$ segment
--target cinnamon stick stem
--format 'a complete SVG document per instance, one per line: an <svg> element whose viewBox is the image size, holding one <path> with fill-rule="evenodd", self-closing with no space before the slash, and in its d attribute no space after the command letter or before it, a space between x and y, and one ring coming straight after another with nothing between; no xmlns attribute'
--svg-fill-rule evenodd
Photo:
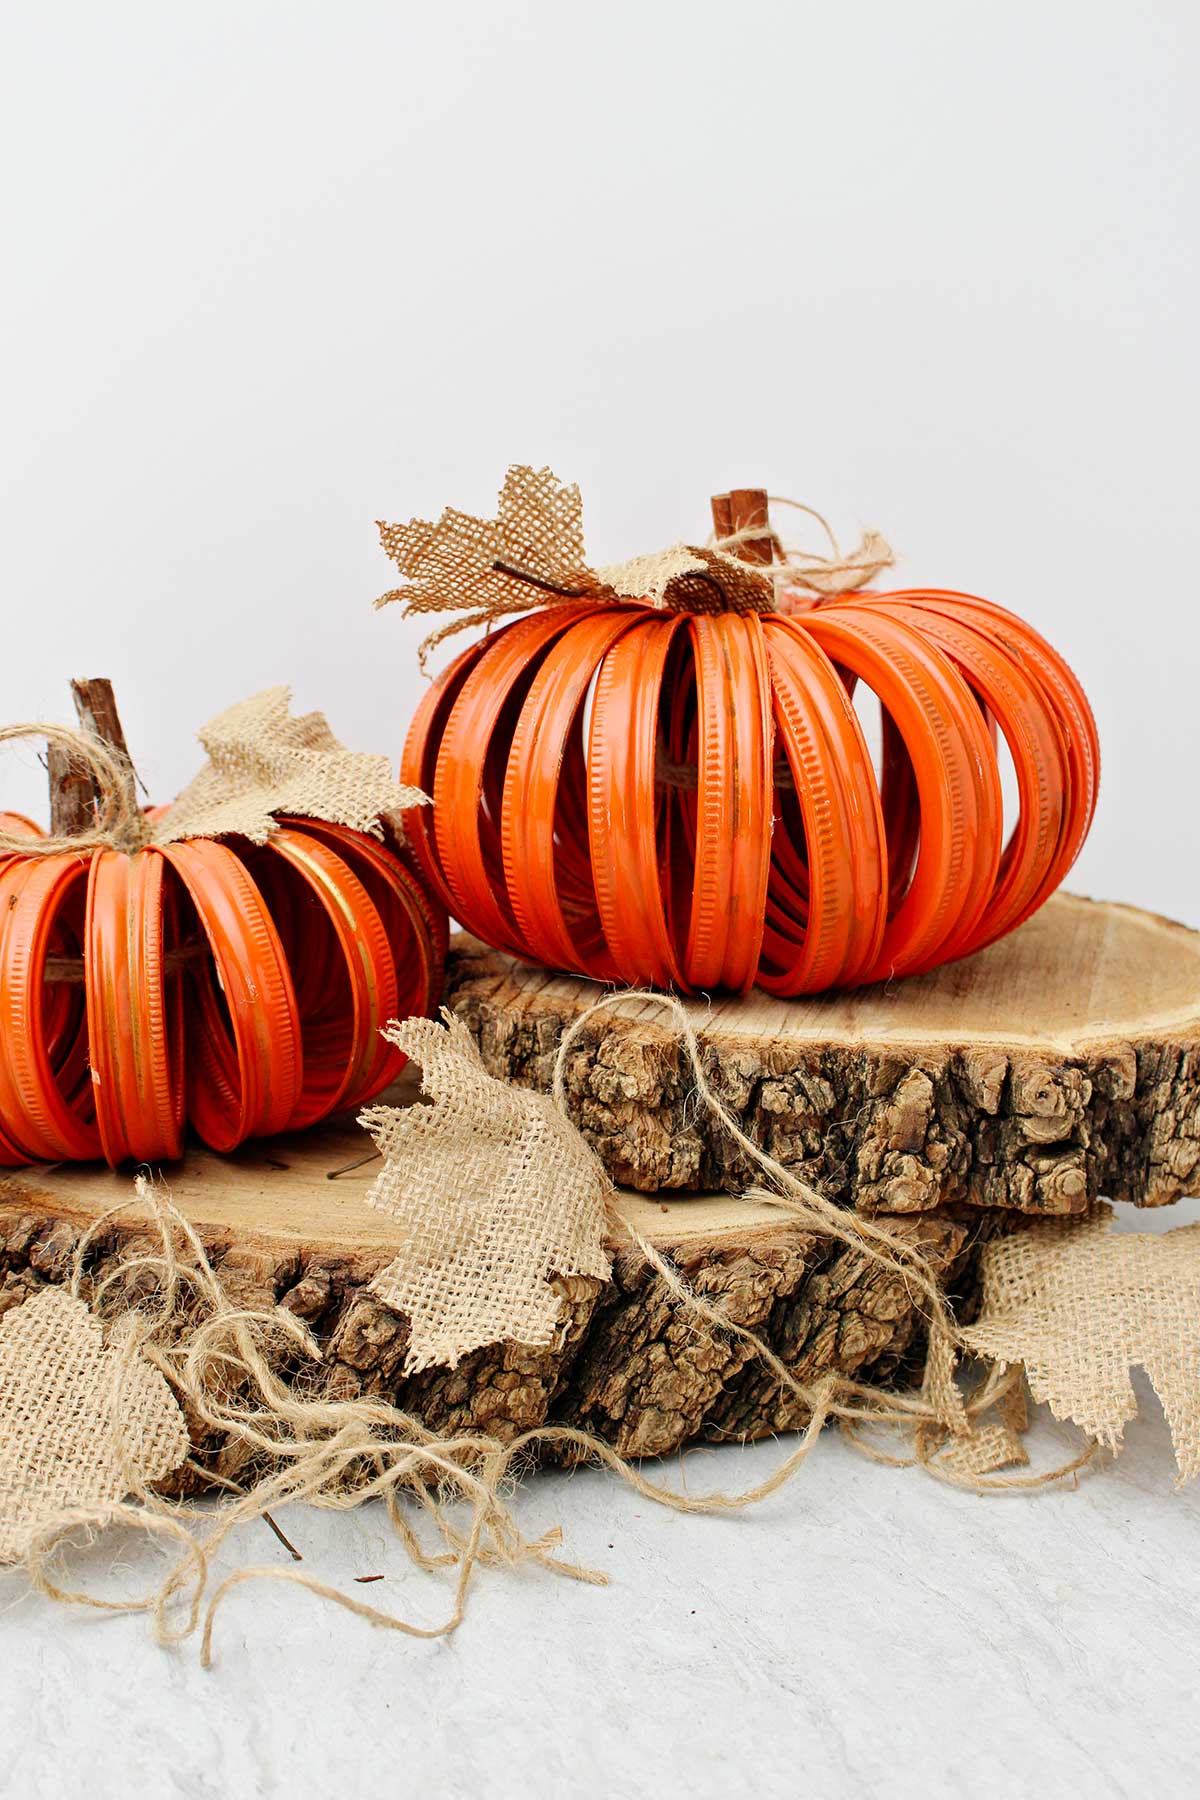
<svg viewBox="0 0 1200 1800"><path fill-rule="evenodd" d="M768 512L768 497L765 489L739 489L713 499L714 522L717 516L717 501L723 502L722 512L729 520L728 529L723 532L717 525L719 535L731 536L760 527L764 535L745 539L734 547L734 553L745 561L758 564L768 564L775 560L775 542L770 530Z"/></svg>

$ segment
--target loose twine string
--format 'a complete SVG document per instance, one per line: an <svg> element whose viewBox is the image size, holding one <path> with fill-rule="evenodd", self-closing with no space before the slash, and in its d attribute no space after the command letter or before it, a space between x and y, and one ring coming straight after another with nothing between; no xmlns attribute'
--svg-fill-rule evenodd
<svg viewBox="0 0 1200 1800"><path fill-rule="evenodd" d="M844 555L832 526L820 512L806 504L784 496L769 495L768 505L790 507L807 515L821 525L833 553L827 556L786 545L770 522L747 526L727 535L709 535L708 546L728 554L739 555L742 545L769 542L772 547L772 562L754 565L772 585L776 604L786 594L803 593L819 600L837 597L863 589L882 569L894 566L895 558L888 542L876 531L867 532L857 554Z"/></svg>
<svg viewBox="0 0 1200 1800"><path fill-rule="evenodd" d="M236 1587L255 1581L288 1582L376 1626L414 1638L440 1638L459 1626L478 1569L534 1564L569 1579L603 1585L609 1577L562 1555L559 1527L527 1538L515 1517L515 1496L525 1472L545 1459L600 1465L645 1500L684 1514L733 1514L769 1498L798 1473L828 1420L836 1420L852 1446L873 1460L895 1467L918 1465L942 1482L977 1493L1025 1492L1068 1478L1090 1461L1099 1446L1092 1440L1062 1466L1032 1474L976 1476L939 1459L939 1452L1022 1387L1021 1368L992 1365L970 1393L959 1392L953 1374L960 1334L932 1269L918 1248L866 1216L845 1212L755 1144L709 1084L699 1041L679 1001L639 991L607 995L575 1022L560 1042L553 1075L554 1097L565 1107L567 1063L581 1033L602 1010L629 999L664 1007L672 1014L699 1101L728 1133L763 1178L743 1197L774 1205L802 1226L851 1248L901 1282L925 1317L929 1338L925 1377L919 1392L891 1392L833 1372L804 1385L760 1335L696 1293L612 1204L613 1223L627 1245L644 1258L683 1317L743 1343L810 1415L795 1445L764 1480L740 1492L690 1495L652 1479L597 1435L565 1425L542 1425L503 1442L489 1432L435 1432L413 1415L378 1398L334 1399L321 1392L323 1351L305 1323L284 1309L248 1309L233 1305L192 1224L142 1177L133 1198L96 1219L76 1248L71 1292L83 1295L89 1251L115 1218L134 1203L150 1211L158 1249L129 1250L89 1289L90 1306L107 1325L114 1365L109 1402L114 1444L131 1499L111 1506L71 1509L31 1535L22 1562L34 1590L51 1600L105 1611L147 1613L158 1643L176 1645L200 1630L202 1666L211 1666L216 1613ZM410 1562L423 1572L454 1571L451 1605L441 1624L424 1625L378 1608L301 1570L268 1566L240 1567L209 1592L213 1561L232 1532L293 1501L344 1511L380 1498ZM228 1495L216 1516L147 1488L123 1429L123 1393L141 1358L160 1370L196 1428L232 1449L243 1478L218 1477L191 1458L185 1467ZM163 1581L148 1594L112 1600L65 1587L52 1568L56 1554L107 1528L123 1524L178 1546L179 1556ZM892 1456L862 1434L879 1425L908 1433L912 1453Z"/></svg>
<svg viewBox="0 0 1200 1800"><path fill-rule="evenodd" d="M137 803L129 760L96 737L65 726L36 722L0 727L0 744L39 739L64 751L72 768L90 776L96 795L95 823L90 829L74 834L31 835L0 831L0 855L45 856L107 848L132 851L145 846L149 835L147 823Z"/></svg>

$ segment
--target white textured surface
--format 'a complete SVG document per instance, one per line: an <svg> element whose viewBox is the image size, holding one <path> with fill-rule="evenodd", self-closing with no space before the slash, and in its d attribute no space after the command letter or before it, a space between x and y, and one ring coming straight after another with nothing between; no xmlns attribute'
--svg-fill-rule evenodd
<svg viewBox="0 0 1200 1800"><path fill-rule="evenodd" d="M1122 1456L1070 1490L984 1500L866 1462L828 1432L795 1483L758 1510L731 1519L679 1517L651 1506L597 1473L540 1477L526 1492L527 1526L563 1524L568 1554L611 1573L608 1589L585 1588L538 1572L481 1575L463 1626L453 1638L426 1644L379 1632L293 1589L264 1583L234 1592L217 1622L215 1668L204 1674L193 1642L172 1653L155 1648L143 1621L68 1614L26 1594L13 1574L0 1579L0 1736L13 1795L168 1793L189 1796L411 1794L464 1797L811 1795L968 1796L1193 1796L1200 1776L1200 1718L1194 1700L1200 1637L1200 1487L1176 1493L1168 1436L1152 1393L1139 1381L1143 1409ZM315 1575L348 1585L356 1574L385 1574L386 1580L349 1591L431 1625L449 1610L447 1586L411 1572L378 1513L342 1517L295 1508L280 1519ZM683 1467L690 1491L746 1485L768 1473L783 1445L693 1452ZM121 1565L109 1546L85 1568L105 1591L151 1581L160 1560L131 1542ZM229 1561L291 1566L261 1523L238 1542ZM1038 1457L1061 1457L1068 1439L1044 1422L1031 1439ZM1134 1223L1160 1229L1200 1213L1194 1202Z"/></svg>

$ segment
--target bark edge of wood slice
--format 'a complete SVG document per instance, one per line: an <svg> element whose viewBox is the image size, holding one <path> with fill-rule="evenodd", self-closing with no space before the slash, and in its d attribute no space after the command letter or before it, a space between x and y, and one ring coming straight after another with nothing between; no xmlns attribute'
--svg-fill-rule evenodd
<svg viewBox="0 0 1200 1800"><path fill-rule="evenodd" d="M1200 933L1134 907L1059 894L1017 932L979 954L916 979L782 1002L762 993L687 1003L713 1081L750 1136L778 1160L840 1202L866 1210L913 1214L950 1203L1050 1214L1081 1213L1099 1194L1145 1206L1162 1205L1187 1191L1200 1164ZM586 1025L564 1071L572 1117L618 1183L643 1191L744 1187L754 1172L695 1100L671 1023L632 1001ZM560 1035L606 989L520 963L461 934L451 944L446 1002L473 1032L491 1074L547 1088Z"/></svg>
<svg viewBox="0 0 1200 1800"><path fill-rule="evenodd" d="M196 1148L162 1175L173 1202L195 1227L232 1301L251 1308L283 1306L305 1320L320 1341L334 1396L381 1395L440 1430L484 1429L505 1437L549 1421L579 1426L612 1441L625 1456L665 1454L696 1438L751 1439L803 1425L805 1413L737 1338L710 1335L672 1304L659 1277L634 1252L617 1251L611 1280L559 1279L564 1318L558 1342L548 1350L500 1342L470 1354L456 1367L403 1376L408 1322L368 1292L370 1281L395 1255L396 1226L364 1203L378 1164L360 1162L371 1146L353 1120L342 1119L302 1134L248 1145L229 1158ZM883 1382L917 1371L924 1327L903 1285L830 1240L807 1234L773 1208L718 1194L661 1200L625 1193L620 1204L632 1223L736 1323L758 1331L804 1382L830 1370ZM109 1209L134 1199L130 1174L74 1165L32 1169L0 1178L0 1316L48 1283L69 1282L82 1235ZM920 1245L966 1316L974 1304L978 1244L1005 1221L944 1210L897 1222L898 1229ZM128 1247L157 1247L144 1210L134 1204L101 1227L85 1257L84 1298ZM212 1475L233 1479L240 1472L227 1444L195 1435L192 1453ZM206 1484L190 1474L175 1489L190 1491Z"/></svg>

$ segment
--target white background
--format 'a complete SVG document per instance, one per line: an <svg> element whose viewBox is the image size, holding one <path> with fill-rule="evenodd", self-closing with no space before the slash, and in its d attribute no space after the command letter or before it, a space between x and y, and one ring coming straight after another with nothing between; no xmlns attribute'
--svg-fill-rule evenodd
<svg viewBox="0 0 1200 1800"><path fill-rule="evenodd" d="M194 728L227 703L281 679L356 747L398 753L418 688L415 627L369 604L392 581L372 521L490 505L508 461L545 462L583 487L589 548L600 562L707 532L709 493L756 482L819 505L846 538L877 525L901 553L897 580L974 589L1026 613L1071 658L1094 701L1105 755L1100 813L1071 885L1200 922L1193 793L1197 760L1197 87L1200 16L1189 0L883 0L854 6L605 0L604 5L116 4L4 6L0 109L4 188L1 720L64 716L70 674L111 674L142 776L164 798L196 767ZM434 1793L707 1792L1168 1794L1188 1792L1197 1563L1160 1439L1146 1425L1142 1459L1071 1497L984 1504L860 1466L840 1453L755 1523L635 1522L635 1554L603 1549L630 1508L588 1477L539 1502L614 1570L616 1594L493 1581L454 1647L407 1646L317 1614L301 1597L232 1602L221 1674L145 1649L139 1625L71 1623L19 1604L0 1682L4 1741L30 1792L116 1777L128 1741L140 1772L186 1794L336 1791L354 1781ZM31 751L0 766L0 804L39 810L42 778ZM310 1530L324 1574L356 1573L353 1544L326 1523ZM761 1466L762 1452L705 1459L723 1486Z"/></svg>
<svg viewBox="0 0 1200 1800"><path fill-rule="evenodd" d="M164 798L196 767L195 728L227 703L283 679L356 747L398 754L419 683L412 654L419 628L369 604L393 579L372 522L459 506L489 512L509 461L545 462L582 486L590 551L602 562L707 532L709 493L758 482L821 507L847 540L871 523L896 545L899 581L974 589L1026 613L1070 657L1094 701L1105 755L1101 808L1073 885L1200 922L1199 860L1188 797L1198 755L1197 256L1196 7L1101 0L907 0L907 4L454 4L6 6L0 96L5 198L3 320L4 657L0 660L0 719L66 716L69 675L111 673L143 779ZM0 771L9 805L41 806L42 776L32 757Z"/></svg>

